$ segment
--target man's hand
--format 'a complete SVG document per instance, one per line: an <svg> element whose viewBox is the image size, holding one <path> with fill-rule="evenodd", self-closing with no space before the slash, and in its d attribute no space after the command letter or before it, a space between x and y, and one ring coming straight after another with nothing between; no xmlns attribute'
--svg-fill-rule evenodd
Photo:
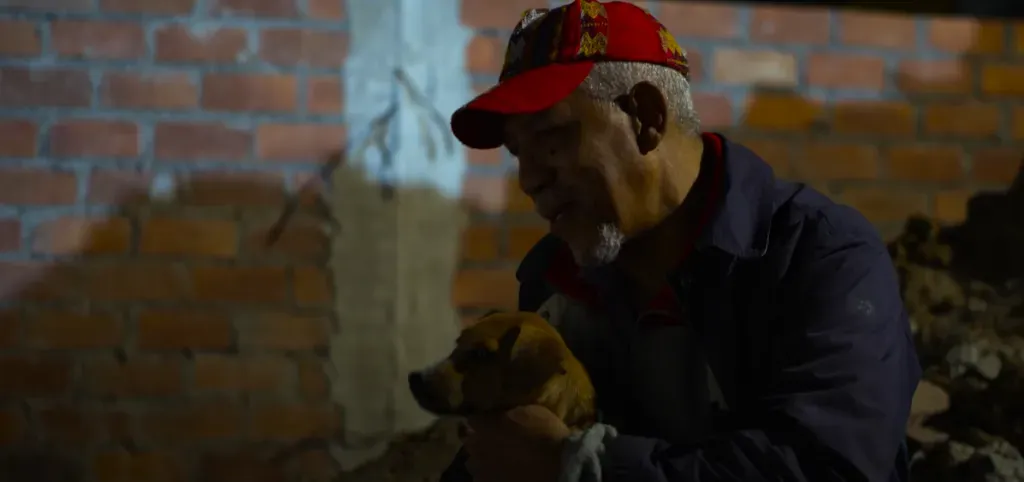
<svg viewBox="0 0 1024 482"><path fill-rule="evenodd" d="M561 454L564 441L571 433L569 428L553 413L545 407L533 405L516 408L499 415L471 417L469 421L469 432L463 442L468 455L467 468L475 482L557 482L561 471Z"/></svg>

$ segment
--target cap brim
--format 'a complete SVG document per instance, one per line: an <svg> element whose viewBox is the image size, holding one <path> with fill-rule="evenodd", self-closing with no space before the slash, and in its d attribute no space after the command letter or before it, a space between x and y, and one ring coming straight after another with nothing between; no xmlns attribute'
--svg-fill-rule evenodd
<svg viewBox="0 0 1024 482"><path fill-rule="evenodd" d="M587 78L594 66L594 61L553 64L530 70L510 78L490 89L456 111L451 118L451 130L459 141L468 147L476 149L491 149L499 147L503 144L503 132L505 118L510 115L540 112L553 106L570 95Z"/></svg>

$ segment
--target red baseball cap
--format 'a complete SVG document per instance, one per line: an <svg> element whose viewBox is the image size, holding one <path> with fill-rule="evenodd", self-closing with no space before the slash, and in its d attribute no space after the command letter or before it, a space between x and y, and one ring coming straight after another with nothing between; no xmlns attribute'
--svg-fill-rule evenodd
<svg viewBox="0 0 1024 482"><path fill-rule="evenodd" d="M492 149L502 146L503 121L506 115L538 112L551 107L567 97L587 78L596 62L607 61L643 62L667 66L688 77L689 69L686 54L663 25L646 10L627 2L613 1L605 3L595 0L575 0L569 4L553 9L533 9L526 11L510 37L498 84L453 113L451 123L453 134L466 146L477 149Z"/></svg>

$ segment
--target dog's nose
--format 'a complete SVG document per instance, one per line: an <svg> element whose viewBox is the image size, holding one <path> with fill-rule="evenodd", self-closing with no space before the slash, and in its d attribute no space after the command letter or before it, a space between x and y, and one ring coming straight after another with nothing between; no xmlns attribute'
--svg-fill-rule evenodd
<svg viewBox="0 0 1024 482"><path fill-rule="evenodd" d="M409 373L408 377L408 381L409 387L411 391L414 395L418 395L423 394L426 383L425 378L421 372L417 371Z"/></svg>

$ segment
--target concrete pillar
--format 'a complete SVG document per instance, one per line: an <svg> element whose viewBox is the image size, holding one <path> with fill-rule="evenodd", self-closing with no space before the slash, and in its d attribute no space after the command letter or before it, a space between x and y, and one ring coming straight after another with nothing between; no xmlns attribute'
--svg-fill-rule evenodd
<svg viewBox="0 0 1024 482"><path fill-rule="evenodd" d="M447 123L451 112L471 96L471 83L464 65L464 52L471 33L459 24L459 0L349 0L350 51L345 70L345 113L351 140L348 165L334 175L330 206L340 225L333 244L332 261L339 325L330 346L332 397L343 411L345 440L334 454L348 468L364 463L379 454L396 434L426 428L434 419L414 405L406 385L407 373L447 354L458 331L457 315L451 304L451 287L457 266L460 233L464 217L459 200L466 161L463 149L451 135Z"/></svg>

